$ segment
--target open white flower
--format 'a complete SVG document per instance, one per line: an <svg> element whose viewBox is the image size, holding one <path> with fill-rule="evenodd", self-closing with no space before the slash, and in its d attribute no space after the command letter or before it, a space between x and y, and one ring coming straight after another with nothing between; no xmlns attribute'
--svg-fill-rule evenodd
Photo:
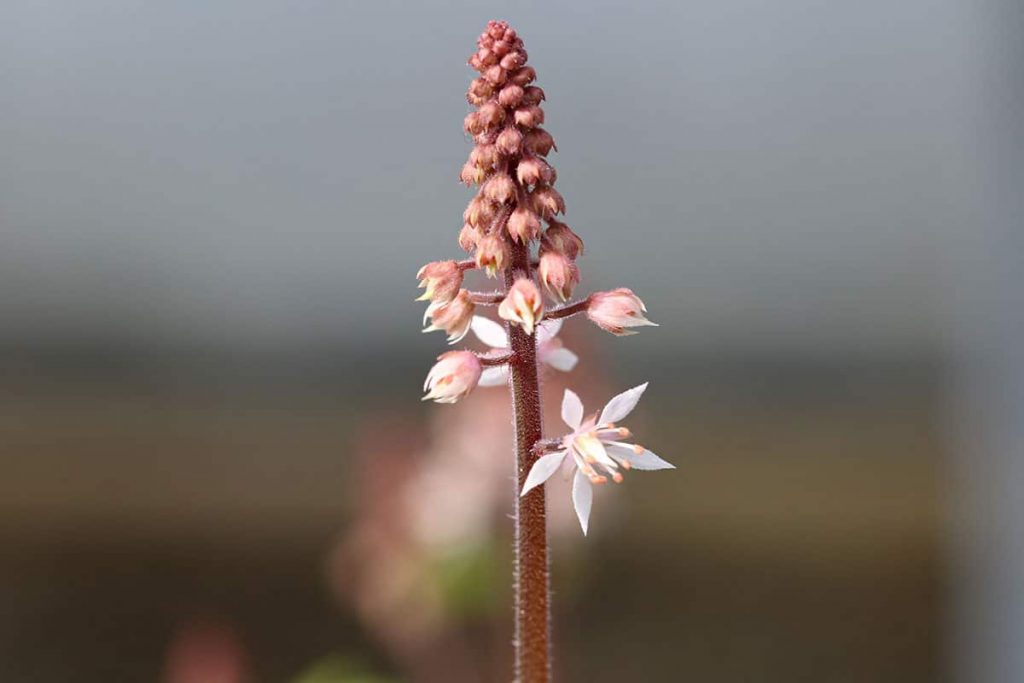
<svg viewBox="0 0 1024 683"><path fill-rule="evenodd" d="M538 360L562 372L570 372L578 362L578 355L563 347L560 340L556 338L562 324L562 319L542 320L537 329L537 348ZM488 318L480 316L473 316L470 327L479 340L496 351L508 352L510 346L509 339L503 326ZM507 384L509 372L507 364L484 368L478 386L503 386Z"/></svg>
<svg viewBox="0 0 1024 683"><path fill-rule="evenodd" d="M565 391L561 409L562 419L573 431L561 439L561 449L538 458L527 477L520 495L525 495L535 487L544 483L565 463L569 473L575 472L572 489L574 507L585 535L592 502L592 484L605 484L610 477L616 484L623 480L622 470L649 470L674 469L674 466L638 444L626 443L618 440L631 437L629 430L615 425L631 412L647 387L645 383L615 396L606 404L601 412L584 419L584 408L578 396L570 390Z"/></svg>

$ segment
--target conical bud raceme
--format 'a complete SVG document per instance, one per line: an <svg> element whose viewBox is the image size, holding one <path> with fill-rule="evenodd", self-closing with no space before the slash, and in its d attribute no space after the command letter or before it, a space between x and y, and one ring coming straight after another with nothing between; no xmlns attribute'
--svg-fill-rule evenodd
<svg viewBox="0 0 1024 683"><path fill-rule="evenodd" d="M428 317L432 323L422 331L424 332L443 330L448 334L449 343L459 342L469 331L475 308L467 290L461 289L455 297L448 301L436 301L427 308L424 317L424 323Z"/></svg>
<svg viewBox="0 0 1024 683"><path fill-rule="evenodd" d="M444 303L453 299L459 291L463 279L462 270L454 260L430 262L422 267L417 276L420 281L419 287L426 288L424 292L417 300L429 300L436 303Z"/></svg>
<svg viewBox="0 0 1024 683"><path fill-rule="evenodd" d="M565 302L571 297L572 293L580 278L579 270L575 263L562 253L555 251L546 251L542 250L539 261L538 272L542 285L551 297Z"/></svg>
<svg viewBox="0 0 1024 683"><path fill-rule="evenodd" d="M452 351L441 355L426 377L424 388L426 394L422 400L432 400L439 403L453 403L464 397L477 386L482 372L482 365L479 358L470 351Z"/></svg>
<svg viewBox="0 0 1024 683"><path fill-rule="evenodd" d="M521 326L527 334L532 334L535 327L542 317L544 309L541 295L536 285L531 279L519 278L514 283L499 306L498 315L505 320Z"/></svg>
<svg viewBox="0 0 1024 683"><path fill-rule="evenodd" d="M637 334L628 328L643 326L657 326L657 324L647 319L644 314L646 309L642 301L629 288L620 288L610 291L594 293L588 299L586 314L590 320L603 329L618 336Z"/></svg>

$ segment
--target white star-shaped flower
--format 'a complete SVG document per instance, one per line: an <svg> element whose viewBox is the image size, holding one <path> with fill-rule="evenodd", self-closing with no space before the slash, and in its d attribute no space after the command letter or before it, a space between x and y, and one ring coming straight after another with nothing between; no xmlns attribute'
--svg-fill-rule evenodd
<svg viewBox="0 0 1024 683"><path fill-rule="evenodd" d="M537 350L538 360L560 371L570 372L578 362L578 355L563 347L560 340L556 338L562 324L562 319L543 320L537 327ZM471 322L471 330L479 340L496 351L508 352L510 346L509 339L503 326L488 318L480 316L474 316ZM508 364L484 368L478 386L505 386L508 380Z"/></svg>
<svg viewBox="0 0 1024 683"><path fill-rule="evenodd" d="M578 396L570 390L565 391L561 409L562 420L574 431L561 438L561 449L538 458L527 477L520 495L525 495L535 487L544 483L565 463L569 473L575 472L572 488L573 503L583 531L586 535L592 500L592 484L604 484L610 479L619 484L623 478L621 470L649 470L674 469L674 466L638 444L626 443L618 439L630 438L629 430L615 425L631 412L647 387L645 383L615 396L606 404L601 412L584 419L584 408Z"/></svg>

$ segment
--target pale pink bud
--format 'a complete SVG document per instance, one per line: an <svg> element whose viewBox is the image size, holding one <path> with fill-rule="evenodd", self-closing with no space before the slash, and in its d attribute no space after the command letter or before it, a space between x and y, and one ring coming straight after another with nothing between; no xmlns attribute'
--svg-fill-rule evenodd
<svg viewBox="0 0 1024 683"><path fill-rule="evenodd" d="M515 123L526 128L532 128L544 123L544 112L540 107L535 105L516 109L514 115L514 119Z"/></svg>
<svg viewBox="0 0 1024 683"><path fill-rule="evenodd" d="M506 82L507 75L507 71L499 65L496 65L487 67L483 74L485 79L492 84L498 86Z"/></svg>
<svg viewBox="0 0 1024 683"><path fill-rule="evenodd" d="M507 225L508 232L512 238L518 242L526 242L537 239L540 233L540 221L537 215L532 211L527 208L520 206L513 211L509 218Z"/></svg>
<svg viewBox="0 0 1024 683"><path fill-rule="evenodd" d="M549 220L549 226L543 236L542 244L544 248L564 253L570 260L576 260L583 252L583 240L565 224L559 221Z"/></svg>
<svg viewBox="0 0 1024 683"><path fill-rule="evenodd" d="M490 20L487 25L487 29L484 35L496 40L504 37L509 29L508 22L496 20Z"/></svg>
<svg viewBox="0 0 1024 683"><path fill-rule="evenodd" d="M533 185L550 180L551 174L551 167L542 159L538 157L526 157L521 160L517 167L517 176L521 184L526 185Z"/></svg>
<svg viewBox="0 0 1024 683"><path fill-rule="evenodd" d="M489 227L496 214L496 207L488 200L480 194L479 194L470 201L463 215L464 221L479 230L483 230Z"/></svg>
<svg viewBox="0 0 1024 683"><path fill-rule="evenodd" d="M526 133L524 143L527 151L537 155L546 156L552 148L557 149L552 136L545 130L541 128L536 128Z"/></svg>
<svg viewBox="0 0 1024 683"><path fill-rule="evenodd" d="M499 58L505 56L511 50L512 46L510 42L503 40L498 40L493 44L492 49Z"/></svg>
<svg viewBox="0 0 1024 683"><path fill-rule="evenodd" d="M544 310L542 297L536 285L531 279L519 277L511 287L498 308L498 315L504 319L521 326L528 335L533 334L535 326L542 318Z"/></svg>
<svg viewBox="0 0 1024 683"><path fill-rule="evenodd" d="M544 217L549 218L557 213L565 213L565 205L564 200L558 191L549 186L539 186L530 194L535 211Z"/></svg>
<svg viewBox="0 0 1024 683"><path fill-rule="evenodd" d="M477 246L479 235L478 231L471 225L469 223L465 223L460 231L458 238L458 243L461 248L467 252L472 252Z"/></svg>
<svg viewBox="0 0 1024 683"><path fill-rule="evenodd" d="M610 291L594 293L589 297L586 314L599 327L618 336L631 335L636 333L626 328L657 325L645 317L646 308L641 300L629 288L620 288Z"/></svg>
<svg viewBox="0 0 1024 683"><path fill-rule="evenodd" d="M470 112L464 119L464 130L471 135L476 135L484 131L486 127L478 112Z"/></svg>
<svg viewBox="0 0 1024 683"><path fill-rule="evenodd" d="M504 69L510 71L517 69L524 64L526 60L526 52L518 51L507 53L500 61L500 66Z"/></svg>
<svg viewBox="0 0 1024 683"><path fill-rule="evenodd" d="M482 365L476 355L468 351L452 351L438 356L438 361L430 370L424 384L425 395L422 400L432 400L439 403L454 403L468 394L477 386L482 372Z"/></svg>
<svg viewBox="0 0 1024 683"><path fill-rule="evenodd" d="M480 63L485 66L491 66L498 63L500 58L490 49L486 47L483 47L477 51L477 56Z"/></svg>
<svg viewBox="0 0 1024 683"><path fill-rule="evenodd" d="M477 78L472 81L467 92L467 100L472 104L477 105L481 104L489 98L493 93L493 86L482 78Z"/></svg>
<svg viewBox="0 0 1024 683"><path fill-rule="evenodd" d="M448 335L448 343L455 343L464 337L469 330L475 308L475 304L471 301L467 290L463 289L458 291L457 295L449 301L435 301L429 305L424 316L424 324L429 316L431 324L422 331L427 332L437 330L444 330Z"/></svg>
<svg viewBox="0 0 1024 683"><path fill-rule="evenodd" d="M423 266L417 274L417 279L421 281L418 286L426 289L417 301L428 300L435 302L447 302L453 299L458 293L462 283L463 275L462 271L454 260L432 262Z"/></svg>
<svg viewBox="0 0 1024 683"><path fill-rule="evenodd" d="M487 102L482 105L478 111L479 122L486 128L491 128L496 126L505 118L505 109L494 102Z"/></svg>
<svg viewBox="0 0 1024 683"><path fill-rule="evenodd" d="M506 240L497 235L485 235L479 239L476 254L476 263L478 267L484 268L488 276L493 276L499 271L504 270L510 258L510 251Z"/></svg>
<svg viewBox="0 0 1024 683"><path fill-rule="evenodd" d="M520 86L525 86L532 82L536 79L536 72L531 66L524 66L513 72L509 76L509 81Z"/></svg>
<svg viewBox="0 0 1024 683"><path fill-rule="evenodd" d="M542 250L538 268L539 277L545 289L551 297L566 301L571 297L575 286L579 283L580 276L578 267L570 259L560 252Z"/></svg>
<svg viewBox="0 0 1024 683"><path fill-rule="evenodd" d="M468 60L468 65L475 70L480 71L484 68L484 66L481 61L478 53L474 53Z"/></svg>
<svg viewBox="0 0 1024 683"><path fill-rule="evenodd" d="M523 88L517 85L509 84L504 87L498 94L498 103L504 107L513 107L518 106L523 96Z"/></svg>
<svg viewBox="0 0 1024 683"><path fill-rule="evenodd" d="M523 89L523 95L522 99L524 104L529 105L536 105L545 100L546 98L544 90L537 86L529 86Z"/></svg>
<svg viewBox="0 0 1024 683"><path fill-rule="evenodd" d="M475 146L471 152L469 158L469 163L475 167L480 169L489 170L494 166L498 159L498 149L493 145L484 144Z"/></svg>
<svg viewBox="0 0 1024 683"><path fill-rule="evenodd" d="M523 140L523 135L514 125L504 128L498 136L495 143L498 150L507 155L511 155L517 153Z"/></svg>
<svg viewBox="0 0 1024 683"><path fill-rule="evenodd" d="M483 192L488 199L498 203L504 203L509 201L515 197L516 191L515 184L511 177L503 173L499 173L491 177L483 187Z"/></svg>
<svg viewBox="0 0 1024 683"><path fill-rule="evenodd" d="M486 176L485 170L469 162L467 162L462 168L460 175L460 181L468 186L471 185L478 184L484 180Z"/></svg>

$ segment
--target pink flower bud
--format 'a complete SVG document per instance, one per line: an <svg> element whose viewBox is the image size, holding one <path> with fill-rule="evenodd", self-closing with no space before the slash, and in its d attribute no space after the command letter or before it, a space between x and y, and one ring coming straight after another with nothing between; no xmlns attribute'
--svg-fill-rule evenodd
<svg viewBox="0 0 1024 683"><path fill-rule="evenodd" d="M619 288L614 290L592 294L589 298L586 313L591 320L602 329L618 336L626 336L636 333L626 328L657 325L645 317L646 308L641 300L629 288Z"/></svg>
<svg viewBox="0 0 1024 683"><path fill-rule="evenodd" d="M558 191L551 187L544 185L536 188L530 195L535 211L545 218L549 218L558 213L565 213L565 205L564 200Z"/></svg>
<svg viewBox="0 0 1024 683"><path fill-rule="evenodd" d="M498 150L507 155L512 155L518 153L524 136L514 125L504 128L498 136L495 144Z"/></svg>
<svg viewBox="0 0 1024 683"><path fill-rule="evenodd" d="M509 84L504 87L498 94L498 103L504 107L513 107L518 106L523 96L523 88L517 85Z"/></svg>
<svg viewBox="0 0 1024 683"><path fill-rule="evenodd" d="M488 199L498 203L504 203L509 201L515 197L516 191L515 184L511 177L504 173L494 174L483 186L483 192Z"/></svg>
<svg viewBox="0 0 1024 683"><path fill-rule="evenodd" d="M478 169L489 170L494 166L498 159L498 149L493 145L488 145L484 144L475 146L471 152L469 158L469 163Z"/></svg>
<svg viewBox="0 0 1024 683"><path fill-rule="evenodd" d="M516 70L526 62L526 54L520 50L506 54L500 61L500 66L504 69L511 71Z"/></svg>
<svg viewBox="0 0 1024 683"><path fill-rule="evenodd" d="M542 297L536 285L530 278L520 278L515 281L498 308L498 315L504 319L521 326L528 335L533 334L535 326L542 318L544 310Z"/></svg>
<svg viewBox="0 0 1024 683"><path fill-rule="evenodd" d="M425 395L422 400L432 400L439 403L454 403L468 394L477 386L482 372L481 361L470 351L452 351L438 356L438 361L430 370L424 384Z"/></svg>
<svg viewBox="0 0 1024 683"><path fill-rule="evenodd" d="M513 72L509 76L509 81L520 86L525 86L532 82L536 79L536 72L531 66L524 66Z"/></svg>
<svg viewBox="0 0 1024 683"><path fill-rule="evenodd" d="M469 162L467 162L463 167L460 174L460 181L468 186L478 184L483 181L486 176L486 172L481 168L476 166Z"/></svg>
<svg viewBox="0 0 1024 683"><path fill-rule="evenodd" d="M492 50L486 47L481 47L477 53L478 59L481 64L488 67L498 63L500 59Z"/></svg>
<svg viewBox="0 0 1024 683"><path fill-rule="evenodd" d="M496 215L496 207L488 200L480 194L479 194L470 201L463 215L464 221L477 229L482 231L488 228Z"/></svg>
<svg viewBox="0 0 1024 683"><path fill-rule="evenodd" d="M526 150L531 153L538 155L545 156L549 153L552 148L556 149L554 141L551 135L545 130L541 128L534 128L526 133L524 142Z"/></svg>
<svg viewBox="0 0 1024 683"><path fill-rule="evenodd" d="M458 244L463 250L470 253L476 248L479 237L479 232L468 223L465 223L460 231L458 238Z"/></svg>
<svg viewBox="0 0 1024 683"><path fill-rule="evenodd" d="M499 86L506 82L507 72L499 65L495 65L493 66L487 67L483 74L484 78L493 85Z"/></svg>
<svg viewBox="0 0 1024 683"><path fill-rule="evenodd" d="M497 235L485 235L478 240L476 255L476 263L478 267L484 268L488 276L493 276L499 271L504 270L510 258L510 251L506 240Z"/></svg>
<svg viewBox="0 0 1024 683"><path fill-rule="evenodd" d="M542 159L538 157L526 157L521 160L517 167L517 176L521 184L526 185L533 185L550 180L551 174L551 167Z"/></svg>
<svg viewBox="0 0 1024 683"><path fill-rule="evenodd" d="M429 316L431 324L422 331L427 332L437 330L444 330L448 335L448 343L455 343L464 337L469 330L475 308L467 290L461 288L453 299L446 301L435 301L429 305L424 316L424 324Z"/></svg>
<svg viewBox="0 0 1024 683"><path fill-rule="evenodd" d="M507 225L508 232L513 239L518 242L526 242L537 239L540 233L540 221L537 215L532 211L527 208L519 207L514 210L509 218Z"/></svg>
<svg viewBox="0 0 1024 683"><path fill-rule="evenodd" d="M481 104L493 94L493 86L482 78L477 78L472 81L467 92L467 98L471 104L477 105Z"/></svg>
<svg viewBox="0 0 1024 683"><path fill-rule="evenodd" d="M543 248L564 253L570 260L576 260L583 252L583 240L564 223L550 219L549 226L545 232L542 241Z"/></svg>
<svg viewBox="0 0 1024 683"><path fill-rule="evenodd" d="M489 20L487 26L486 35L487 35L496 40L502 38L508 29L508 25L505 21Z"/></svg>
<svg viewBox="0 0 1024 683"><path fill-rule="evenodd" d="M464 119L464 130L471 135L476 135L484 131L486 127L478 112L470 112Z"/></svg>
<svg viewBox="0 0 1024 683"><path fill-rule="evenodd" d="M523 89L523 103L527 105L536 105L545 100L546 98L544 90L537 86L529 86Z"/></svg>
<svg viewBox="0 0 1024 683"><path fill-rule="evenodd" d="M502 39L494 42L492 49L499 58L505 56L510 51L512 47L511 43Z"/></svg>
<svg viewBox="0 0 1024 683"><path fill-rule="evenodd" d="M444 303L452 300L458 293L462 283L463 277L462 271L454 260L432 262L423 266L417 274L417 279L421 281L418 286L426 289L417 301L427 300Z"/></svg>
<svg viewBox="0 0 1024 683"><path fill-rule="evenodd" d="M515 110L514 117L515 123L526 128L532 128L544 123L544 111L539 107L534 105Z"/></svg>
<svg viewBox="0 0 1024 683"><path fill-rule="evenodd" d="M479 120L484 128L492 128L498 125L505 117L505 109L494 102L487 102L482 105L478 111Z"/></svg>
<svg viewBox="0 0 1024 683"><path fill-rule="evenodd" d="M545 289L552 298L559 299L564 302L570 298L575 287L579 282L580 276L578 267L570 259L560 252L556 251L542 250L538 270L539 277Z"/></svg>
<svg viewBox="0 0 1024 683"><path fill-rule="evenodd" d="M480 71L484 68L484 66L481 61L478 53L474 53L468 60L468 65L475 70Z"/></svg>

